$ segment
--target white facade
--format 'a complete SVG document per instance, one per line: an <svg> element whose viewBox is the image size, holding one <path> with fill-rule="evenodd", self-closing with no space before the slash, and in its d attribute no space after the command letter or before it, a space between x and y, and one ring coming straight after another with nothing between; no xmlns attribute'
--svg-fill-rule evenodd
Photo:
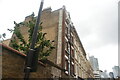
<svg viewBox="0 0 120 80"><path fill-rule="evenodd" d="M90 56L89 59L92 67L94 71L93 73L94 73L95 78L100 78L99 67L98 63L98 59L93 56Z"/></svg>
<svg viewBox="0 0 120 80"><path fill-rule="evenodd" d="M95 71L99 70L98 59L93 56L89 57L89 59L94 71Z"/></svg>

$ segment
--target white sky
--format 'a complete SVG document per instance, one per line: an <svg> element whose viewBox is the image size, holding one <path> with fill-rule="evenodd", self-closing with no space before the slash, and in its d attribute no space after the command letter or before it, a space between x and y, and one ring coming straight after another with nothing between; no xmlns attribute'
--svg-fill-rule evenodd
<svg viewBox="0 0 120 80"><path fill-rule="evenodd" d="M64 4L66 7L67 11L69 11L73 22L81 40L87 54L88 52L90 55L94 55L97 59L98 58L99 63L99 67L101 70L105 70L112 71L112 67L115 65L118 65L118 1L120 0L44 0L44 7L42 8L46 8L50 6L54 10L61 8ZM24 21L24 18L29 15L33 12L37 15L40 3L41 0L0 0L0 34L5 33L3 32L7 33L7 38L11 38L11 34L7 31L8 27L10 29L14 27L13 21L20 22Z"/></svg>

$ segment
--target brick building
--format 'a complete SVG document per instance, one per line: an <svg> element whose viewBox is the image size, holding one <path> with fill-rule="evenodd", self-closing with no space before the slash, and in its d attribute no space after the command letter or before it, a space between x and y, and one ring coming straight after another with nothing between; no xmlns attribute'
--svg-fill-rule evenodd
<svg viewBox="0 0 120 80"><path fill-rule="evenodd" d="M41 21L43 22L42 27L43 25L43 32L47 33L46 38L50 40L54 40L55 42L54 46L56 47L55 50L54 49L52 53L48 58L49 60L61 68L66 70L65 72L53 67L52 66L51 71L52 77L61 77L66 78L64 77L77 78L93 78L93 70L89 62L86 57L86 53L81 42L79 37L73 24L71 20L70 15L66 10L64 6L63 7L57 10L53 11L52 10L51 8L47 8L42 11ZM26 40L28 40L28 31L27 33L28 28L24 26L21 26L20 30ZM29 21L31 19L31 15L25 18L25 21ZM15 39L15 35L13 34L11 39Z"/></svg>

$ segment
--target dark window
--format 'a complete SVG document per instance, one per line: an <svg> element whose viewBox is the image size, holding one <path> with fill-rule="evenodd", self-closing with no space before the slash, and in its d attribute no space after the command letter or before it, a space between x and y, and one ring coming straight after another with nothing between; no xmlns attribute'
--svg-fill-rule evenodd
<svg viewBox="0 0 120 80"><path fill-rule="evenodd" d="M74 57L74 51L75 50L71 49L71 56Z"/></svg>
<svg viewBox="0 0 120 80"><path fill-rule="evenodd" d="M68 50L68 42L66 40L65 45L65 50L69 51Z"/></svg>
<svg viewBox="0 0 120 80"><path fill-rule="evenodd" d="M73 44L73 36L71 36L71 41Z"/></svg>
<svg viewBox="0 0 120 80"><path fill-rule="evenodd" d="M68 66L69 64L67 58L65 61L65 70L69 71L68 70Z"/></svg>
<svg viewBox="0 0 120 80"><path fill-rule="evenodd" d="M67 50L67 40L65 43L65 50Z"/></svg>
<svg viewBox="0 0 120 80"><path fill-rule="evenodd" d="M65 55L69 58L69 55L67 51L65 51Z"/></svg>
<svg viewBox="0 0 120 80"><path fill-rule="evenodd" d="M71 65L71 74L74 75L74 65Z"/></svg>
<svg viewBox="0 0 120 80"><path fill-rule="evenodd" d="M65 32L67 35L68 33L68 27L66 27Z"/></svg>

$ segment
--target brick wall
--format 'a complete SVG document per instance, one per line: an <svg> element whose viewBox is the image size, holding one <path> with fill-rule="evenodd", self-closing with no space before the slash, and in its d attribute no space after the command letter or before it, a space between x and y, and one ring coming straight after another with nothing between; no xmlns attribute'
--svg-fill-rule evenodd
<svg viewBox="0 0 120 80"><path fill-rule="evenodd" d="M4 45L2 45L2 77L5 78L24 78L24 67L25 59L25 55L11 48ZM40 62L39 61L37 72L32 72L30 76L32 78L51 78L52 77L51 70L52 67L46 64L44 64Z"/></svg>

